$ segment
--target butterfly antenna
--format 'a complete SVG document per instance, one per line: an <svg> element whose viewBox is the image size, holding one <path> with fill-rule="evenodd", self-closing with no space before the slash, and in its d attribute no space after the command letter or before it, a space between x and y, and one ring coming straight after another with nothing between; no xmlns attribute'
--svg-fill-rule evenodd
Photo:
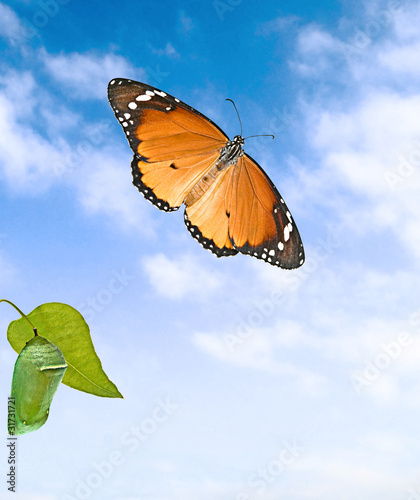
<svg viewBox="0 0 420 500"><path fill-rule="evenodd" d="M235 104L233 100L228 98L225 100L232 102L233 105L236 111L240 125L241 131L240 135L242 136L242 125L239 113Z"/></svg>
<svg viewBox="0 0 420 500"><path fill-rule="evenodd" d="M274 140L275 136L271 134L260 134L258 135L252 135L245 138L243 139L245 140L252 137L272 137Z"/></svg>

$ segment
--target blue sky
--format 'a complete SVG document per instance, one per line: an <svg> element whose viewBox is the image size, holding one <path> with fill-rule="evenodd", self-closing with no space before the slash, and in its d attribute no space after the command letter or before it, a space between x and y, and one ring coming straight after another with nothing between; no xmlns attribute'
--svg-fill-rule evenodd
<svg viewBox="0 0 420 500"><path fill-rule="evenodd" d="M405 0L256 2L251 0L123 2L117 5L76 0L22 1L0 2L0 277L1 298L12 300L27 313L43 302L62 301L79 309L88 320L96 349L108 374L124 396L124 400L99 399L62 386L56 394L46 426L19 439L18 498L29 500L99 499L104 500L336 500L411 500L420 498L418 421L420 410L420 301L418 297L420 242L420 69L419 3ZM161 88L205 113L232 136L240 132L236 113L226 98L235 99L246 135L272 133L277 138L250 138L244 148L262 165L286 200L302 235L307 261L298 271L284 271L243 255L218 260L194 241L183 224L182 211L165 215L146 201L131 184L131 151L107 101L107 82L114 77L132 78ZM3 303L0 318L4 341L1 345L1 392L6 403L16 356L6 341L7 324L18 316ZM7 459L5 438L0 467L4 479ZM10 498L3 480L0 499ZM5 411L0 416L0 427L6 429Z"/></svg>

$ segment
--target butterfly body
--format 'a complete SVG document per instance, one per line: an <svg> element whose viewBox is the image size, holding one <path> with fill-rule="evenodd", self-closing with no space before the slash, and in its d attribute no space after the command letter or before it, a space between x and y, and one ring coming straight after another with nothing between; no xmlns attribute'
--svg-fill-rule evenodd
<svg viewBox="0 0 420 500"><path fill-rule="evenodd" d="M304 261L303 245L292 217L285 203L272 182L262 169L242 148L245 141L239 134L231 141L217 125L193 108L164 92L146 84L124 79L114 79L108 85L108 97L116 117L121 124L134 154L132 162L133 183L146 198L162 211L174 211L185 203L184 221L192 236L204 247L219 257L243 253L262 259L273 265L288 269L299 267Z"/></svg>
<svg viewBox="0 0 420 500"><path fill-rule="evenodd" d="M187 207L194 203L209 189L211 185L217 178L221 171L231 166L236 164L238 158L244 154L242 147L245 141L241 136L236 136L233 141L227 142L225 147L221 149L219 158L216 163L197 183L191 190L185 199L184 202Z"/></svg>

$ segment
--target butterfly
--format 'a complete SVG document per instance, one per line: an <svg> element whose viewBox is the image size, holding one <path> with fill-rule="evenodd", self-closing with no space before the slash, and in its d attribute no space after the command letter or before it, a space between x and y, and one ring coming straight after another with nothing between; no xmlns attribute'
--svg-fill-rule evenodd
<svg viewBox="0 0 420 500"><path fill-rule="evenodd" d="M185 204L184 221L190 233L200 244L218 257L234 255L238 253L247 254L284 269L298 268L304 261L304 249L296 224L283 199L266 173L242 148L245 141L240 134L231 139L211 120L190 106L163 91L146 84L127 79L117 78L110 81L108 88L108 99L116 117L122 126L134 155L131 165L134 184L146 199L163 211L173 211Z"/></svg>

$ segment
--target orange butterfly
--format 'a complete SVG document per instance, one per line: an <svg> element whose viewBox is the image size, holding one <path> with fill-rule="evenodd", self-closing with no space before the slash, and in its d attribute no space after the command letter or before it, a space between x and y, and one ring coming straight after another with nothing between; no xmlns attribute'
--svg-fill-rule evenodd
<svg viewBox="0 0 420 500"><path fill-rule="evenodd" d="M132 162L133 182L146 199L164 211L177 210L183 202L186 206L184 217L185 223L192 236L204 247L220 257L241 253L250 255L285 269L297 268L304 263L304 251L299 233L289 210L272 182L260 166L241 149L245 139L238 135L231 141L217 125L198 111L168 94L144 83L119 78L111 81L108 86L108 97L116 117L121 124L134 154Z"/></svg>

